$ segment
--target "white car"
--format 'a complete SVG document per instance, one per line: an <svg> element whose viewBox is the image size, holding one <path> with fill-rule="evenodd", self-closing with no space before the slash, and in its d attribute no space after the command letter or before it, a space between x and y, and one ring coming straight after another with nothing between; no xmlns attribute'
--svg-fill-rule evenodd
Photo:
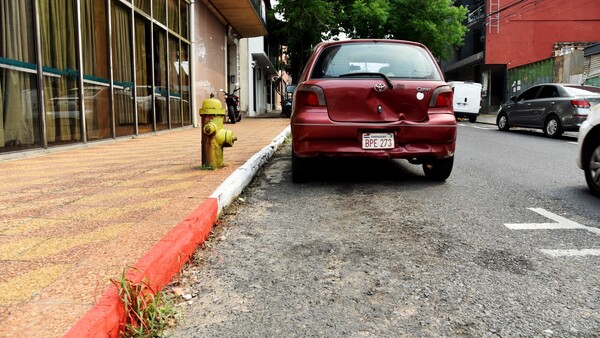
<svg viewBox="0 0 600 338"><path fill-rule="evenodd" d="M577 166L584 170L586 181L593 195L600 197L600 104L593 106L587 118L582 124L579 130L578 141Z"/></svg>

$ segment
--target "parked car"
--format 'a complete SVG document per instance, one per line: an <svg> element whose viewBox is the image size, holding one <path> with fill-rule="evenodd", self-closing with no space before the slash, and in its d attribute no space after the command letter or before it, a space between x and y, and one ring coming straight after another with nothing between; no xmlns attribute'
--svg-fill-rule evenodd
<svg viewBox="0 0 600 338"><path fill-rule="evenodd" d="M312 159L319 157L364 157L378 159L397 158L408 159L411 163L422 165L426 177L440 181L447 179L452 171L456 139L456 122L452 109L453 94L429 50L422 44L406 41L377 39L325 42L316 46L299 79L294 95L291 121L292 143L292 177L295 182L305 181L310 173Z"/></svg>
<svg viewBox="0 0 600 338"><path fill-rule="evenodd" d="M453 90L454 94L453 105L454 113L457 118L468 118L471 123L475 123L479 114L481 106L482 85L480 83L457 81L450 81L449 84Z"/></svg>
<svg viewBox="0 0 600 338"><path fill-rule="evenodd" d="M577 164L579 168L583 169L586 181L592 193L593 194L600 197L600 104L593 107L585 122L583 122L579 130L578 141Z"/></svg>
<svg viewBox="0 0 600 338"><path fill-rule="evenodd" d="M499 129L505 131L512 127L522 127L542 129L546 136L554 138L561 136L564 131L577 131L581 125L586 119L593 105L600 103L600 95L596 87L551 83L533 86L516 97L512 97L508 102L501 105L497 117L497 125Z"/></svg>

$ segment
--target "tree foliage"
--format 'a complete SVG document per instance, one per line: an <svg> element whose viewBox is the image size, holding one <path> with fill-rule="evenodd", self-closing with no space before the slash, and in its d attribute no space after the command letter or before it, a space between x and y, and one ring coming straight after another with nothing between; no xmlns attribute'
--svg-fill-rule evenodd
<svg viewBox="0 0 600 338"><path fill-rule="evenodd" d="M453 48L462 45L467 28L463 24L468 10L463 7L455 7L452 0L279 0L273 10L274 14L268 19L279 23L278 27L269 33L277 35L279 43L287 46L291 63L287 68L296 78L315 45L324 40L333 39L341 33L350 38L386 38L416 41L425 44L435 56L441 59L450 55Z"/></svg>
<svg viewBox="0 0 600 338"><path fill-rule="evenodd" d="M282 23L279 27L278 31L269 32L269 34L275 34L280 43L288 47L288 55L291 63L288 67L287 71L291 72L294 76L298 76L298 72L309 57L312 49L316 44L330 37L330 34L339 31L338 7L336 1L318 0L307 1L303 0L284 0L278 2L274 9L277 16L281 16L281 20L276 19L276 15L271 16L271 21L276 20Z"/></svg>

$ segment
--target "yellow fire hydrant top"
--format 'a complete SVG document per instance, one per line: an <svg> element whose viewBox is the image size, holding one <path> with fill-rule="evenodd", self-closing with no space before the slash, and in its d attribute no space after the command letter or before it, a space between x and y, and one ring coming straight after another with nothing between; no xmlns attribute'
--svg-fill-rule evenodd
<svg viewBox="0 0 600 338"><path fill-rule="evenodd" d="M226 115L226 111L225 110L222 106L222 104L220 100L212 98L213 99L205 99L203 102L202 107L200 110L199 114L202 115Z"/></svg>

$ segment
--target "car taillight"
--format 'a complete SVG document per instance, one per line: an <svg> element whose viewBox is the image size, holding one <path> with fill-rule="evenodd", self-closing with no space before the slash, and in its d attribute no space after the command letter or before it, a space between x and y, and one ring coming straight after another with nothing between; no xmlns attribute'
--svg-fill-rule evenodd
<svg viewBox="0 0 600 338"><path fill-rule="evenodd" d="M587 100L583 99L574 99L570 101L575 108L590 108L591 106L589 102Z"/></svg>
<svg viewBox="0 0 600 338"><path fill-rule="evenodd" d="M432 96L430 103L430 107L441 108L448 107L452 107L453 103L453 93L452 89L448 86L442 86L435 89Z"/></svg>
<svg viewBox="0 0 600 338"><path fill-rule="evenodd" d="M298 88L297 87L295 101L296 99L297 104L307 106L326 106L325 96L322 88L312 85L307 86L303 86Z"/></svg>

